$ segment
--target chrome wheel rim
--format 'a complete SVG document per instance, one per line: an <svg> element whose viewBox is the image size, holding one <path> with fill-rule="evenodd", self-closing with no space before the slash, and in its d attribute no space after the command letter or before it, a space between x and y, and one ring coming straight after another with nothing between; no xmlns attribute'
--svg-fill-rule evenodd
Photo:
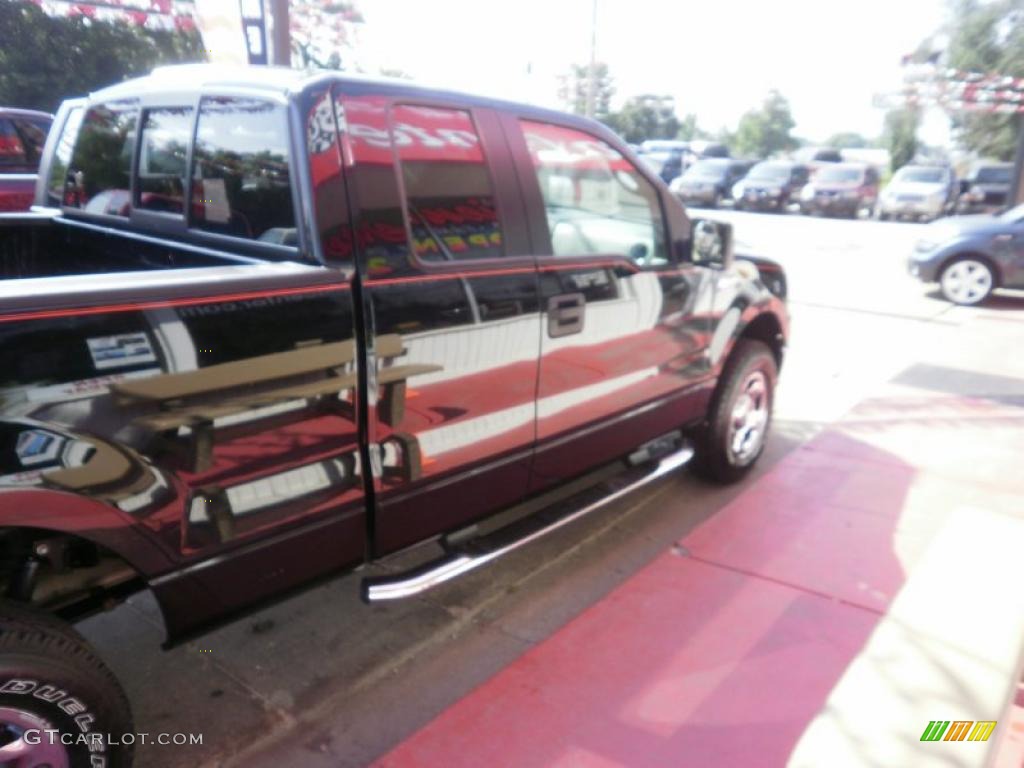
<svg viewBox="0 0 1024 768"><path fill-rule="evenodd" d="M51 735L45 732L55 730L48 721L30 712L10 707L0 707L0 768L69 768L68 752L56 737L51 744Z"/></svg>
<svg viewBox="0 0 1024 768"><path fill-rule="evenodd" d="M980 261L967 259L959 261L951 265L943 272L942 281L942 289L947 298L958 304L973 304L982 300L992 290L992 274L989 268Z"/></svg>
<svg viewBox="0 0 1024 768"><path fill-rule="evenodd" d="M730 415L727 445L731 462L735 465L744 465L750 463L759 453L763 444L769 417L770 400L768 380L764 372L758 370L752 372L745 378L733 403Z"/></svg>

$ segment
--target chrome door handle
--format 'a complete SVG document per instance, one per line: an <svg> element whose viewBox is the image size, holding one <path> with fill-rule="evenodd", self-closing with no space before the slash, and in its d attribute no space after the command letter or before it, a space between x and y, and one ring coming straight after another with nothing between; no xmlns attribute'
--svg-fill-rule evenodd
<svg viewBox="0 0 1024 768"><path fill-rule="evenodd" d="M555 338L582 332L584 326L585 306L585 296L581 293L573 293L549 297L547 306L548 318L548 337Z"/></svg>

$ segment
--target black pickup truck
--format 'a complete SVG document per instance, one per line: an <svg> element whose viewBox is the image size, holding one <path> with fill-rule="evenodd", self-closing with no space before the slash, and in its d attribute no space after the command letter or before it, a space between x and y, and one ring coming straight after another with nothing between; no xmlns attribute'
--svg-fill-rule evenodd
<svg viewBox="0 0 1024 768"><path fill-rule="evenodd" d="M33 212L0 220L0 575L5 593L0 612L0 755L30 755L32 765L127 766L131 749L97 736L132 732L129 704L109 671L68 624L143 588L153 590L172 644L304 583L422 544L423 563L410 571L362 582L366 601L401 599L450 580L689 462L713 481L736 481L762 453L787 331L784 274L768 260L735 259L729 226L689 217L674 195L610 131L591 120L523 105L329 73L191 66L168 68L62 104L46 143ZM29 737L40 722L72 738L52 744ZM582 487L580 480L614 469L614 481Z"/></svg>

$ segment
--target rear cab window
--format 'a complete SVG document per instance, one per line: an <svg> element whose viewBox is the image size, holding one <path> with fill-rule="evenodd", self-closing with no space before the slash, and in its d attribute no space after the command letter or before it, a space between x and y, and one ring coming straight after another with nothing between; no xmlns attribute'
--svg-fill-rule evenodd
<svg viewBox="0 0 1024 768"><path fill-rule="evenodd" d="M141 209L183 214L188 150L191 138L194 109L190 106L152 108L145 111L141 128L135 206Z"/></svg>
<svg viewBox="0 0 1024 768"><path fill-rule="evenodd" d="M284 107L267 101L252 98L206 97L200 103L193 157L191 205L191 227L205 232L289 246L297 245L296 221L292 191L287 113Z"/></svg>

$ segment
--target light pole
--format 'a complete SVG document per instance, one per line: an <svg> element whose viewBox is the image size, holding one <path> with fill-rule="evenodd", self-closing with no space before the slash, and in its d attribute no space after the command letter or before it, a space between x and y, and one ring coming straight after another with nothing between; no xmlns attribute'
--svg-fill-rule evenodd
<svg viewBox="0 0 1024 768"><path fill-rule="evenodd" d="M597 20L598 0L592 0L592 15L591 34L590 57L588 69L587 95L586 106L586 116L593 118L596 110L596 81L597 71L596 48Z"/></svg>
<svg viewBox="0 0 1024 768"><path fill-rule="evenodd" d="M273 58L271 64L288 67L291 63L291 52L289 18L288 0L269 0L269 9L272 20L273 34L272 40Z"/></svg>

